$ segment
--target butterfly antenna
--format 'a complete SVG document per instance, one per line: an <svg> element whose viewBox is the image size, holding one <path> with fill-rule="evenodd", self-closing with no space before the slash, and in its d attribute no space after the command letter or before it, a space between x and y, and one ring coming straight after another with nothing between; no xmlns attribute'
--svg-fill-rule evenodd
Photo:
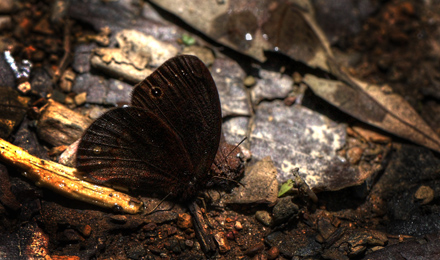
<svg viewBox="0 0 440 260"><path fill-rule="evenodd" d="M152 214L167 198L172 194L170 193L168 193L153 209L143 215L146 215L144 216Z"/></svg>
<svg viewBox="0 0 440 260"><path fill-rule="evenodd" d="M245 187L245 185L235 180L229 178L218 176L214 176L211 178L215 178L222 179L229 181L234 182L237 184L243 186L241 187Z"/></svg>
<svg viewBox="0 0 440 260"><path fill-rule="evenodd" d="M233 150L226 155L225 159L226 161L226 158L230 156L243 142L248 138L246 137L244 137L234 148Z"/></svg>

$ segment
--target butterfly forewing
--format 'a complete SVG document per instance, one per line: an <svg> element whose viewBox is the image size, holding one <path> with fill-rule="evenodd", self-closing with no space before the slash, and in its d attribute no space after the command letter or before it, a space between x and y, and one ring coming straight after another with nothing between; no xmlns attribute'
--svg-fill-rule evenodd
<svg viewBox="0 0 440 260"><path fill-rule="evenodd" d="M212 163L218 148L221 132L221 111L218 93L212 77L209 71L202 61L195 56L183 55L169 60L144 80L137 85L133 91L132 96L132 106L141 107L153 112L165 121L180 137L195 168L195 174L199 176L206 173Z"/></svg>

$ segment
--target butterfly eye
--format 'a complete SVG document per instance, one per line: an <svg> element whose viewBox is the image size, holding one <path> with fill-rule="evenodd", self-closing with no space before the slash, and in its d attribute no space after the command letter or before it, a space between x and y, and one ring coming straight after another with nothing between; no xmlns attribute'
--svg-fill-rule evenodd
<svg viewBox="0 0 440 260"><path fill-rule="evenodd" d="M98 155L99 154L102 152L102 148L99 146L94 146L96 147L92 147L94 148L92 149L94 154Z"/></svg>
<svg viewBox="0 0 440 260"><path fill-rule="evenodd" d="M152 88L151 93L154 97L160 97L162 94L162 92L160 88L154 87L156 88Z"/></svg>

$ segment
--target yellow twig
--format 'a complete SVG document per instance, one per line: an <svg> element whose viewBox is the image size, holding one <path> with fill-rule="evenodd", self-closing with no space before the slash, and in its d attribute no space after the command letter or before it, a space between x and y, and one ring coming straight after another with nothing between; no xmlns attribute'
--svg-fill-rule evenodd
<svg viewBox="0 0 440 260"><path fill-rule="evenodd" d="M0 159L23 170L23 175L35 182L37 186L48 188L67 197L80 200L86 202L103 207L110 208L117 207L124 212L132 214L139 213L142 209L142 202L121 192L116 191L113 189L90 183L83 180L77 177L77 170L54 162L41 159L31 155L20 147L15 146L0 138Z"/></svg>

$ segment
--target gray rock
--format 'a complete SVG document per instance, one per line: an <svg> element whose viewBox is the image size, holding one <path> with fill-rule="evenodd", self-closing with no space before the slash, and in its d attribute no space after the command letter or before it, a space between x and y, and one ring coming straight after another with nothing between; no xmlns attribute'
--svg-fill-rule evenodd
<svg viewBox="0 0 440 260"><path fill-rule="evenodd" d="M77 93L87 92L87 103L94 103L101 104L105 103L106 96L108 91L108 81L101 77L87 73L83 74L77 76L73 85L72 90Z"/></svg>
<svg viewBox="0 0 440 260"><path fill-rule="evenodd" d="M260 159L270 154L279 173L278 179L281 183L293 177L290 171L298 167L301 175L311 188L318 187L326 187L327 177L324 172L335 164L343 164L337 156L337 150L341 149L345 143L346 134L345 129L345 125L333 122L328 118L304 107L298 105L289 107L284 105L282 101L274 101L272 102L263 102L258 106L254 123L250 137L251 149L253 156Z"/></svg>
<svg viewBox="0 0 440 260"><path fill-rule="evenodd" d="M98 46L94 43L89 43L91 44L84 44L78 45L75 49L73 61L72 66L76 73L84 73L89 72L91 67L90 60L92 55L93 49L94 49Z"/></svg>
<svg viewBox="0 0 440 260"><path fill-rule="evenodd" d="M293 78L278 72L274 72L261 69L259 73L261 78L257 80L256 86L252 88L251 95L252 103L257 104L264 100L284 99L293 89Z"/></svg>
<svg viewBox="0 0 440 260"><path fill-rule="evenodd" d="M123 104L129 104L131 99L131 94L133 87L131 85L118 80L113 79L109 79L109 87L108 91L109 91L106 97L105 102L108 104L112 104L116 105Z"/></svg>
<svg viewBox="0 0 440 260"><path fill-rule="evenodd" d="M234 61L229 59L217 58L214 63L211 69L211 72L217 86L221 101L222 111L222 116L225 117L237 115L242 115L249 116L251 111L244 86L243 81L245 74L239 65Z"/></svg>

